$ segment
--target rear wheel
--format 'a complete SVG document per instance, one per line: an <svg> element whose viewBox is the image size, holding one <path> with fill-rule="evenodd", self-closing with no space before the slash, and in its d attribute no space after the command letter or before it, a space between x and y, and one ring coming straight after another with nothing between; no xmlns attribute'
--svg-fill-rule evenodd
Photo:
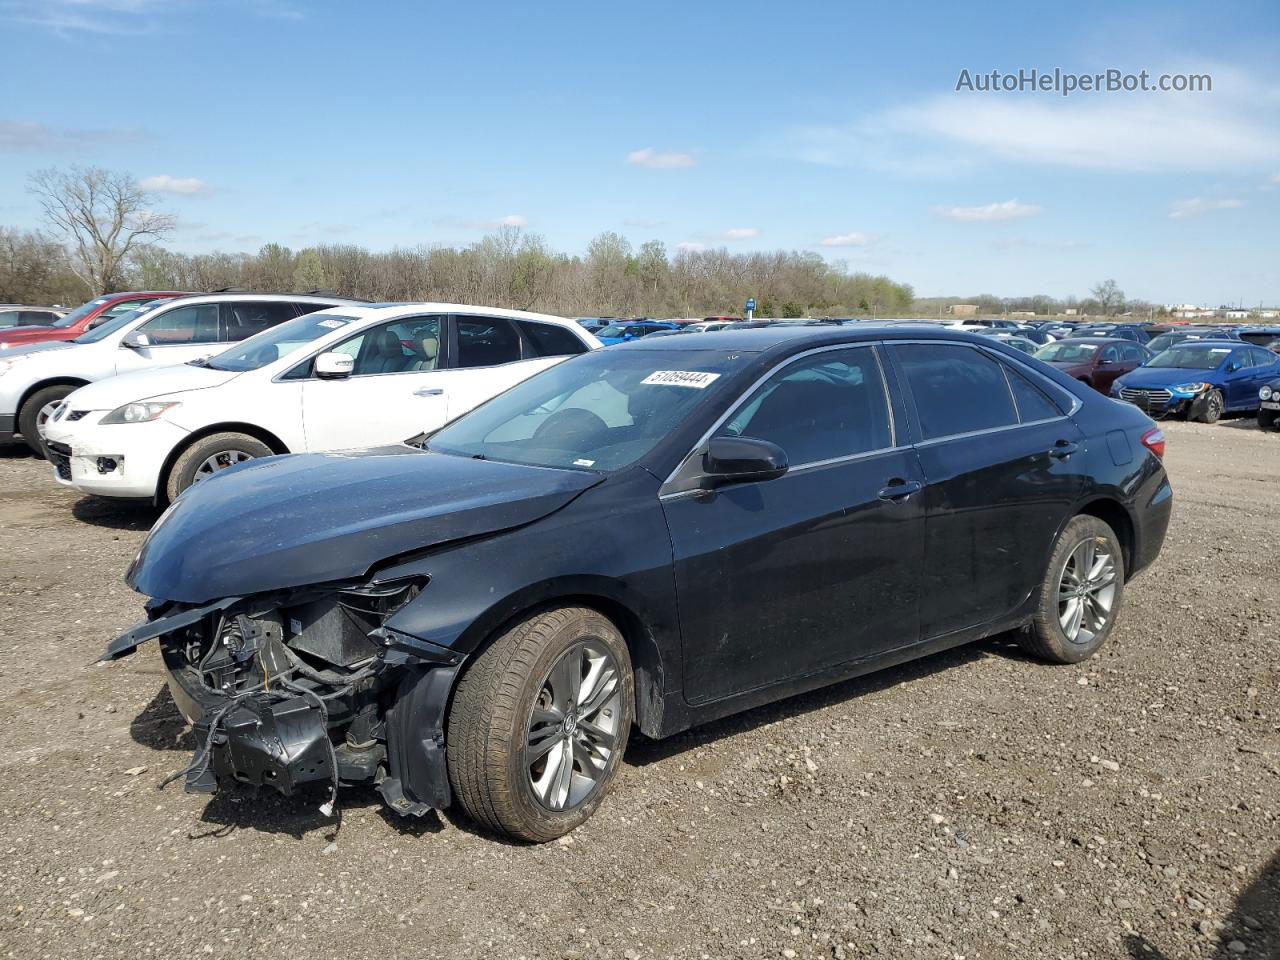
<svg viewBox="0 0 1280 960"><path fill-rule="evenodd" d="M274 455L274 451L260 440L246 434L229 432L214 434L197 440L184 450L174 462L164 483L164 492L170 502L190 486L236 464L262 457Z"/></svg>
<svg viewBox="0 0 1280 960"><path fill-rule="evenodd" d="M528 841L545 842L569 832L594 814L619 767L633 720L634 681L627 646L616 626L596 611L575 606L542 611L511 628L480 654L458 683L448 720L446 757L453 791L469 816L491 830Z"/></svg>
<svg viewBox="0 0 1280 960"><path fill-rule="evenodd" d="M1223 397L1220 391L1210 390L1201 398L1193 402L1191 412L1191 419L1208 424L1216 423L1222 416L1225 406Z"/></svg>
<svg viewBox="0 0 1280 960"><path fill-rule="evenodd" d="M1073 518L1064 529L1052 553L1040 591L1039 604L1033 621L1024 634L1023 645L1030 652L1052 662L1068 664L1079 662L1093 655L1109 635L1120 607L1124 586L1124 561L1120 543L1111 527L1096 517L1081 514Z"/></svg>
<svg viewBox="0 0 1280 960"><path fill-rule="evenodd" d="M32 394L23 405L18 414L17 421L18 431L29 448L38 456L43 457L44 453L39 429L62 401L79 387L74 384L58 384L41 389Z"/></svg>

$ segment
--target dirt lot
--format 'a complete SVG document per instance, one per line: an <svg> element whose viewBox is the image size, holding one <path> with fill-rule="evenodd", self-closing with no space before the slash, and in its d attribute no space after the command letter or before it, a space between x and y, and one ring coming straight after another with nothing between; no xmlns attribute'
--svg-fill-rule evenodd
<svg viewBox="0 0 1280 960"><path fill-rule="evenodd" d="M218 956L255 957L908 957L913 958L1280 957L1280 438L1235 420L1214 426L1170 423L1168 461L1178 499L1168 543L1159 564L1131 586L1119 626L1098 658L1077 667L1045 667L999 639L776 705L661 743L633 741L619 783L596 817L570 838L539 848L512 845L478 833L458 815L408 822L384 815L373 794L347 792L340 826L317 813L322 792L297 800L198 797L156 787L164 775L186 763L191 743L166 694L158 658L147 653L110 666L90 665L106 641L140 616L140 601L120 578L155 514L89 500L52 485L41 462L0 454L0 577L4 632L0 653L0 957Z"/></svg>

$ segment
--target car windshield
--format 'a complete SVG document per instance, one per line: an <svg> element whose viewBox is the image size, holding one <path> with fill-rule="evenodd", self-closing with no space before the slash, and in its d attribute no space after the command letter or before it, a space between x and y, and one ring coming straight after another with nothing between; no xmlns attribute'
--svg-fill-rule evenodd
<svg viewBox="0 0 1280 960"><path fill-rule="evenodd" d="M624 334L624 328L616 325L609 325L597 331L597 337L622 337Z"/></svg>
<svg viewBox="0 0 1280 960"><path fill-rule="evenodd" d="M153 301L141 305L137 308L114 316L76 338L72 341L79 344L97 342L102 340L129 324L143 313L151 309L158 301Z"/></svg>
<svg viewBox="0 0 1280 960"><path fill-rule="evenodd" d="M1043 361L1050 362L1081 363L1089 361L1098 348L1097 344L1066 341L1060 341L1042 347L1035 352L1034 356Z"/></svg>
<svg viewBox="0 0 1280 960"><path fill-rule="evenodd" d="M276 361L354 321L353 317L320 312L303 315L270 328L203 362L202 366L225 371L244 372L258 369Z"/></svg>
<svg viewBox="0 0 1280 960"><path fill-rule="evenodd" d="M609 351L579 355L519 384L431 435L425 449L442 453L537 466L614 471L635 462L675 430L697 407L717 395L733 371L746 362L737 354L721 351L665 350Z"/></svg>
<svg viewBox="0 0 1280 960"><path fill-rule="evenodd" d="M109 298L98 298L84 304L53 322L51 326L59 328L65 328L73 325L91 312L107 302Z"/></svg>
<svg viewBox="0 0 1280 960"><path fill-rule="evenodd" d="M1185 342L1164 351L1148 362L1146 366L1154 368L1216 369L1234 349L1229 346L1216 346Z"/></svg>

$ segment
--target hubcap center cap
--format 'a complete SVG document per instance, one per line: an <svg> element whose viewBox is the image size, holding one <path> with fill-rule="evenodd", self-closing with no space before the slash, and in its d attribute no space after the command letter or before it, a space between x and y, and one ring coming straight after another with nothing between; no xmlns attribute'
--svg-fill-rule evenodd
<svg viewBox="0 0 1280 960"><path fill-rule="evenodd" d="M562 731L565 737L572 736L576 731L578 726L579 718L576 712L571 711L567 713L561 725Z"/></svg>

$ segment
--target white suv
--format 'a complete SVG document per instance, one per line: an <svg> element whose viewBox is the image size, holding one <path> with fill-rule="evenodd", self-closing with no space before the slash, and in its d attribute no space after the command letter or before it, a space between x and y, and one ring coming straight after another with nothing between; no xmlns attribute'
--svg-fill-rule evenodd
<svg viewBox="0 0 1280 960"><path fill-rule="evenodd" d="M73 392L44 425L46 449L58 481L94 495L170 501L192 484L228 466L254 458L292 452L333 450L393 443L436 428L565 357L599 347L599 341L573 320L525 312L437 303L343 306L290 320L204 361L110 378Z"/></svg>
<svg viewBox="0 0 1280 960"><path fill-rule="evenodd" d="M225 350L230 345L299 315L348 302L338 297L237 292L196 295L152 301L113 317L70 342L45 342L15 347L0 353L0 443L10 442L19 434L36 454L42 452L39 441L40 426L59 402L82 385L118 374L184 362Z"/></svg>

